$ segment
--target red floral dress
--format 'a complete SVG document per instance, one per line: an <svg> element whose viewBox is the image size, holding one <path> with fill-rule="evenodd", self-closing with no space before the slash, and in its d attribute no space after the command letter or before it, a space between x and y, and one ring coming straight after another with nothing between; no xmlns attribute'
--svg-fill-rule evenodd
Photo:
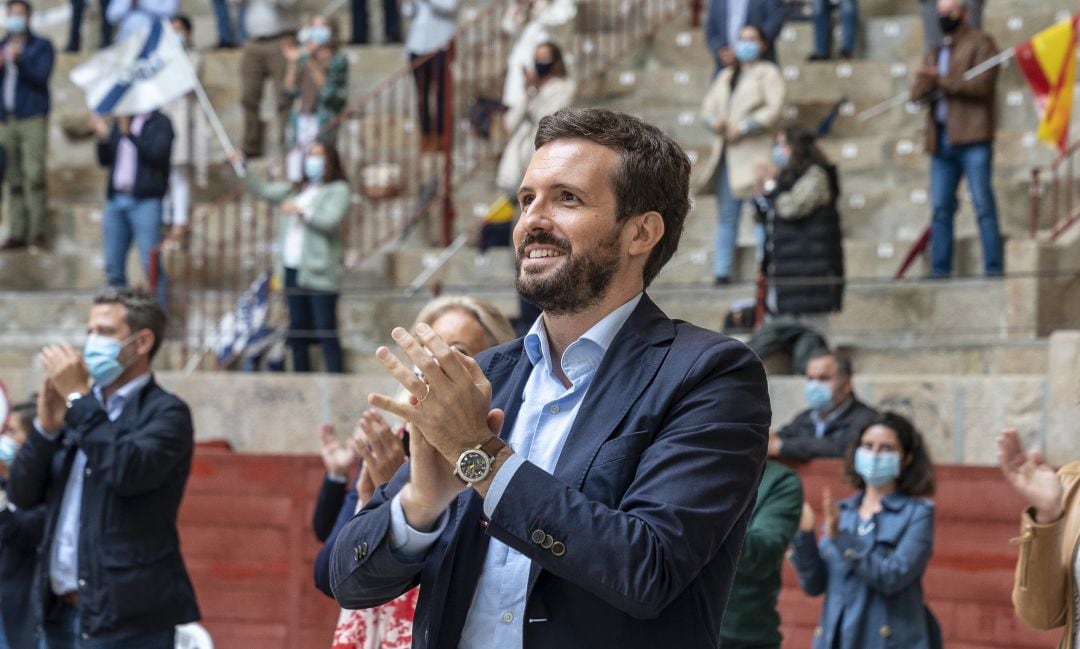
<svg viewBox="0 0 1080 649"><path fill-rule="evenodd" d="M342 610L335 630L331 649L409 649L412 645L412 629L418 590L416 587L396 599L381 606L363 610Z"/></svg>

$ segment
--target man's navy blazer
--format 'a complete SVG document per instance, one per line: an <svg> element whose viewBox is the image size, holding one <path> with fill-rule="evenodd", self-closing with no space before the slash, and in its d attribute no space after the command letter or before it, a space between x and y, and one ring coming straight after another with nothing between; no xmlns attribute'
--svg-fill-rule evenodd
<svg viewBox="0 0 1080 649"><path fill-rule="evenodd" d="M414 648L456 649L491 536L531 558L522 645L531 649L566 649L577 647L714 649L719 643L719 628L765 459L771 414L765 374L758 358L743 344L714 332L669 319L646 295L613 341L599 367L563 448L553 476L526 461L512 478L490 520L485 519L480 496L468 489L449 507L446 529L421 563L402 563L389 549L390 500L408 480L407 464L338 535L331 562L331 580L336 599L347 609L381 605L420 583L420 593L414 626ZM509 437L532 366L519 339L477 357L493 387L493 406L507 411L502 437Z"/></svg>

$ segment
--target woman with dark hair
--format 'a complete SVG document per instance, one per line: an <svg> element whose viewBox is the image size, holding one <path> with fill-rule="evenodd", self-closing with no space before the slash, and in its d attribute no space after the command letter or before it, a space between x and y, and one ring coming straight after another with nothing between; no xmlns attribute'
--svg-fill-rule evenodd
<svg viewBox="0 0 1080 649"><path fill-rule="evenodd" d="M710 158L704 166L708 175L702 189L713 189L716 195L718 215L713 270L715 284L728 284L734 263L739 220L744 200L752 198L756 187L754 169L768 162L773 133L780 118L785 98L785 83L778 67L767 59L769 44L760 27L751 24L743 27L734 48L737 63L726 67L718 74L704 99L701 116L704 123L716 136ZM764 235L758 230L759 246Z"/></svg>
<svg viewBox="0 0 1080 649"><path fill-rule="evenodd" d="M314 342L321 342L325 368L330 373L343 373L342 354L338 337L336 309L340 290L344 254L340 227L350 207L350 191L337 150L332 144L316 141L307 150L303 162L303 181L297 185L286 181L268 182L249 172L246 176L250 191L277 206L279 215L277 272L284 288L289 315L288 338L295 372L311 372L308 346ZM235 151L229 156L235 161L243 162L243 155Z"/></svg>
<svg viewBox="0 0 1080 649"><path fill-rule="evenodd" d="M840 189L836 168L819 149L812 133L797 127L789 127L777 134L772 152L773 166L763 165L758 171L761 192L755 200L755 207L765 223L766 239L763 270L768 278L767 310L770 314L801 316L839 311L842 307L844 284L844 261L841 229L837 205Z"/></svg>
<svg viewBox="0 0 1080 649"><path fill-rule="evenodd" d="M933 649L941 646L940 631L923 598L922 578L933 551L934 504L928 498L934 491L933 468L921 436L908 419L893 413L886 413L863 430L848 451L844 463L846 480L860 492L836 503L827 490L824 496L824 538L818 543L815 539L813 510L805 503L792 558L803 590L810 596L825 595L825 602L813 644L813 649L884 649L889 646L910 649Z"/></svg>

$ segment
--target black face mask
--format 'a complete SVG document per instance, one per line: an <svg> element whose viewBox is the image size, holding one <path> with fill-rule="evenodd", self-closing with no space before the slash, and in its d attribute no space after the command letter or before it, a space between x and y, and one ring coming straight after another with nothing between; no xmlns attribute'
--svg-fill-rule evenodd
<svg viewBox="0 0 1080 649"><path fill-rule="evenodd" d="M944 34L952 34L959 28L962 22L961 17L956 16L949 14L944 15L939 15L939 26Z"/></svg>
<svg viewBox="0 0 1080 649"><path fill-rule="evenodd" d="M540 78L546 77L550 75L554 67L554 62L542 63L538 61L534 61L534 67L537 74Z"/></svg>

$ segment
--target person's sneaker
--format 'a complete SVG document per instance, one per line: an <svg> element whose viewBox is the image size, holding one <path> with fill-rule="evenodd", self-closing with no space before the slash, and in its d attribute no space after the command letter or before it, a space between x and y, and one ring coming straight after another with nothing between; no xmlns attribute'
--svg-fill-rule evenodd
<svg viewBox="0 0 1080 649"><path fill-rule="evenodd" d="M32 252L46 252L52 249L51 248L48 238L45 234L38 234L31 239L30 246Z"/></svg>
<svg viewBox="0 0 1080 649"><path fill-rule="evenodd" d="M0 251L12 251L27 248L27 242L21 239L15 238L9 238L0 245Z"/></svg>
<svg viewBox="0 0 1080 649"><path fill-rule="evenodd" d="M807 62L819 62L826 61L830 60L830 56L826 54L819 54L815 53L807 57Z"/></svg>
<svg viewBox="0 0 1080 649"><path fill-rule="evenodd" d="M851 51L847 51L841 50L839 54L839 58L846 61L849 61L853 59L853 54Z"/></svg>
<svg viewBox="0 0 1080 649"><path fill-rule="evenodd" d="M714 277L714 286L727 286L731 284L730 278L725 276Z"/></svg>

